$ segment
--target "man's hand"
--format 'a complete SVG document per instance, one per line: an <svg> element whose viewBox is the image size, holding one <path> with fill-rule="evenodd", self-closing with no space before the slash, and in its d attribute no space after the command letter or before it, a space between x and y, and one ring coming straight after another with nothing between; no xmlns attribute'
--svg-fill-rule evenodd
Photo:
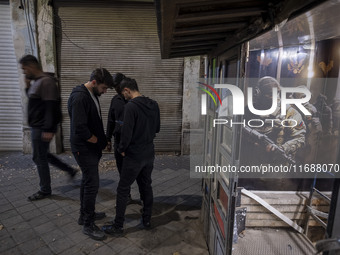
<svg viewBox="0 0 340 255"><path fill-rule="evenodd" d="M52 139L54 135L54 133L48 132L42 132L42 133L41 137L44 142L50 142Z"/></svg>
<svg viewBox="0 0 340 255"><path fill-rule="evenodd" d="M107 143L107 147L106 148L108 152L111 152L112 148L112 144L111 141L108 141Z"/></svg>
<svg viewBox="0 0 340 255"><path fill-rule="evenodd" d="M26 77L25 78L25 84L27 89L29 89L31 85L31 80Z"/></svg>
<svg viewBox="0 0 340 255"><path fill-rule="evenodd" d="M90 139L87 140L88 142L93 143L97 143L98 140L96 136L92 135Z"/></svg>
<svg viewBox="0 0 340 255"><path fill-rule="evenodd" d="M121 154L124 158L125 156L125 152L122 152Z"/></svg>

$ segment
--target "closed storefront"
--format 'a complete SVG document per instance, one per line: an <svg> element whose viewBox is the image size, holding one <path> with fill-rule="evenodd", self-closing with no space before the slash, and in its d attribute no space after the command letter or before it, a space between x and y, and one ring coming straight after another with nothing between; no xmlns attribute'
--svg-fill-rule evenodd
<svg viewBox="0 0 340 255"><path fill-rule="evenodd" d="M1 79L0 88L0 151L9 151L22 150L23 146L23 126L22 128L23 119L21 99L21 93L19 87L19 82L18 67L15 55L11 25L9 1L0 0L0 75Z"/></svg>
<svg viewBox="0 0 340 255"><path fill-rule="evenodd" d="M55 1L55 8L59 79L62 94L63 122L62 126L64 147L70 149L69 139L70 125L67 110L67 101L72 90L75 86L88 81L91 71L97 67L104 67L112 73L121 72L130 77L136 79L142 94L155 100L159 103L161 114L161 131L155 141L156 151L180 151L181 147L182 99L183 69L183 59L179 58L167 60L161 60L155 10L152 2L77 1ZM104 125L106 127L108 111L111 99L116 92L110 89L107 94L101 96L100 100Z"/></svg>

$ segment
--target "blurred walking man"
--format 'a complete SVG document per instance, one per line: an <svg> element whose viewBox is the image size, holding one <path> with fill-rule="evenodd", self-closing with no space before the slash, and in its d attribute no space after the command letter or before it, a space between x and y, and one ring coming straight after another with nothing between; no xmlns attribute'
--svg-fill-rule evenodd
<svg viewBox="0 0 340 255"><path fill-rule="evenodd" d="M49 145L57 129L58 125L61 120L60 97L58 88L56 84L56 80L51 76L43 72L38 60L33 55L26 55L20 59L19 64L20 62L26 81L26 91L28 98L28 123L31 128L31 134L33 154L33 160L37 166L37 168L40 180L40 190L27 198L28 200L33 201L45 198L51 196L51 181L49 163L68 173L71 178L73 178L77 171L63 162L53 155L49 153Z"/></svg>

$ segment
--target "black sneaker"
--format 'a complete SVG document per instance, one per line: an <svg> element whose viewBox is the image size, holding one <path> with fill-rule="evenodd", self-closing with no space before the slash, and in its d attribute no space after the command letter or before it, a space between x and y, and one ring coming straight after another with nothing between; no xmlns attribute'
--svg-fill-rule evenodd
<svg viewBox="0 0 340 255"><path fill-rule="evenodd" d="M43 199L47 198L51 196L51 193L46 193L39 191L35 193L28 197L28 201L34 201Z"/></svg>
<svg viewBox="0 0 340 255"><path fill-rule="evenodd" d="M151 229L151 224L150 220L145 220L141 219L140 225L139 228L142 229L148 230Z"/></svg>
<svg viewBox="0 0 340 255"><path fill-rule="evenodd" d="M100 220L106 217L106 216L105 212L95 212L95 220ZM78 219L78 225L84 225L84 215L81 214Z"/></svg>
<svg viewBox="0 0 340 255"><path fill-rule="evenodd" d="M101 231L94 223L90 224L92 225L86 226L84 224L82 232L86 235L87 235L91 238L95 240L102 240L106 239L106 236L103 231Z"/></svg>
<svg viewBox="0 0 340 255"><path fill-rule="evenodd" d="M119 228L117 227L113 224L111 225L104 225L102 228L103 231L108 234L115 236L121 236L123 233L123 228Z"/></svg>

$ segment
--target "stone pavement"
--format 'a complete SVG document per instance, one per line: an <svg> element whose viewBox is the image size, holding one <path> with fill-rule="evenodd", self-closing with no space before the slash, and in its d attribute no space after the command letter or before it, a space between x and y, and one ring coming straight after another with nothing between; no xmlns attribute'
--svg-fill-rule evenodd
<svg viewBox="0 0 340 255"><path fill-rule="evenodd" d="M109 236L105 241L95 241L82 234L81 227L77 224L79 205L79 196L80 174L78 174L73 182L69 181L65 173L51 166L52 189L53 194L50 198L33 202L27 201L27 197L38 190L38 179L35 166L31 159L31 155L25 155L20 152L0 152L0 254L68 254L125 254L132 255L143 254L158 255L162 254L177 255L188 254L192 255L209 254L203 235L200 217L200 210L202 198L201 191L201 179L189 179L189 158L184 156L156 156L153 178L154 205L151 230L141 230L137 227L139 223L141 206L138 202L139 195L137 184L133 185L131 192L132 198L138 200L133 204L128 206L127 210L124 236L119 238ZM100 164L100 190L97 198L96 211L106 211L107 218L96 222L99 227L114 218L114 210L118 180L118 173L116 169L112 154L105 154ZM64 161L76 167L78 167L72 155L68 153L57 155Z"/></svg>

